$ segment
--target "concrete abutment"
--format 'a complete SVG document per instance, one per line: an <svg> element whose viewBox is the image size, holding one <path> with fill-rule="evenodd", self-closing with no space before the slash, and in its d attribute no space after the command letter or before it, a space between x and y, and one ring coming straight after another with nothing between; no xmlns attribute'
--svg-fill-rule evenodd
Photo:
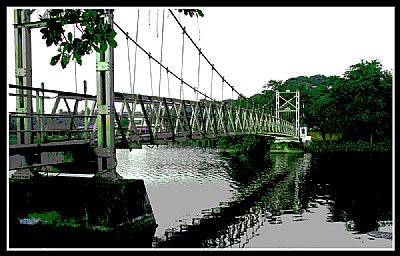
<svg viewBox="0 0 400 256"><path fill-rule="evenodd" d="M157 226L143 180L137 179L124 179L115 181L93 178L69 177L40 177L27 180L9 180L9 248L114 248L119 247L124 248L151 247Z"/></svg>

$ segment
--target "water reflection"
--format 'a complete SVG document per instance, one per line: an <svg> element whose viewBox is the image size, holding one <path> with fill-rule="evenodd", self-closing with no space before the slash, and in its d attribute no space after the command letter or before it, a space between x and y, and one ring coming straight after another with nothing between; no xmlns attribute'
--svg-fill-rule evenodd
<svg viewBox="0 0 400 256"><path fill-rule="evenodd" d="M392 220L392 160L390 154L381 154L377 155L363 154L352 155L340 154L335 155L321 155L315 158L313 165L315 169L310 174L310 179L316 179L321 181L317 189L317 194L327 194L331 199L330 207L332 215L329 221L338 222L336 221L348 222L348 230L362 233L375 230L381 226L379 221Z"/></svg>
<svg viewBox="0 0 400 256"><path fill-rule="evenodd" d="M235 216L235 221L229 224L225 229L218 232L219 236L207 239L203 241L203 247L221 247L242 248L255 236L258 229L263 226L266 222L274 225L282 223L281 218L282 214L294 213L297 218L296 221L301 221L301 214L299 195L299 183L303 182L305 174L308 170L311 158L310 153L303 156L295 155L271 155L270 159L271 167L267 175L265 174L254 181L256 185L250 186L252 195L250 199L253 205L243 215ZM250 200L243 196L242 200Z"/></svg>
<svg viewBox="0 0 400 256"><path fill-rule="evenodd" d="M391 168L387 164L388 159L380 159L376 161L355 158L347 159L342 156L317 156L309 154L283 154L271 155L263 161L257 163L243 162L220 156L217 150L186 147L181 148L177 147L164 146L158 148L129 151L117 151L119 173L126 178L139 178L144 179L158 226L152 247L169 247L180 248L185 247L202 248L245 247L256 236L261 227L273 225L283 225L282 218L290 215L293 222L305 222L312 217L316 209L326 209L327 213L324 222L345 222L349 231L365 232L375 230L383 225L391 225ZM383 170L379 176L382 181L379 185L373 171L379 167ZM266 240L263 247L270 247Z"/></svg>

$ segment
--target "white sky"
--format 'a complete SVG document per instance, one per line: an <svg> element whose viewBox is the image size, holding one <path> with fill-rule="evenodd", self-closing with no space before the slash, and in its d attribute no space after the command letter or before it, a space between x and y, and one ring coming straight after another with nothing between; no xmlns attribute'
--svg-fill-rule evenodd
<svg viewBox="0 0 400 256"><path fill-rule="evenodd" d="M380 60L384 69L394 70L394 7L199 7L206 15L197 19L174 12L192 38L227 81L241 93L248 97L260 92L264 84L271 80L285 80L298 76L327 75L342 75L352 65L358 63L363 59L369 60L376 59ZM56 54L57 47L47 48L39 29L32 29L33 80L33 87L39 87L41 82L45 82L45 88L75 92L75 79L73 62L63 71L60 65L53 66L49 64L51 57ZM162 8L140 8L138 43L155 57L160 60L161 42ZM166 9L163 56L163 64L179 77L181 72L182 33L178 24ZM131 92L126 37L116 28L118 46L115 50L115 92ZM184 81L196 87L198 79L198 53L190 41L185 37L183 76ZM96 94L95 54L83 57L83 66L77 65L78 92L83 92L83 80L88 80L88 94ZM149 58L138 48L135 93L151 95ZM13 16L13 7L8 7L7 12L7 83L15 84L15 70ZM114 21L135 39L138 7L116 7ZM211 68L202 58L200 70L200 90L210 95ZM154 95L158 95L159 75L159 66L152 61L152 83ZM213 97L220 101L222 80L214 72L213 81ZM180 82L170 75L171 97L179 98L179 90ZM166 71L162 69L161 82L161 96L168 96ZM131 41L129 46L131 65L132 81L135 47ZM185 98L194 99L194 92L185 86ZM8 107L11 112L15 107L15 99L9 97ZM231 91L225 83L224 98L231 98ZM38 20L38 11L32 14L32 20ZM51 105L46 105L46 112L51 109ZM45 9L39 9L39 14L43 14ZM72 32L72 24L67 28Z"/></svg>

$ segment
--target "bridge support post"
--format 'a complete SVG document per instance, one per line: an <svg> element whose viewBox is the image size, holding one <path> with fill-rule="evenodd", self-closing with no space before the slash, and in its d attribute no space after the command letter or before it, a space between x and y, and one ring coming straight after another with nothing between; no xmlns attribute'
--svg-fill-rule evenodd
<svg viewBox="0 0 400 256"><path fill-rule="evenodd" d="M98 144L97 148L98 160L98 171L97 175L102 177L114 179L112 180L123 178L116 173L116 157L114 125L115 116L114 115L114 50L110 45L105 52L96 52L96 76L97 98L97 106L98 114L97 112L98 132ZM107 23L113 28L113 10L107 10L107 14L104 18Z"/></svg>
<svg viewBox="0 0 400 256"><path fill-rule="evenodd" d="M31 34L30 27L22 25L23 26L17 26L29 22L30 22L31 10L29 9L14 9L14 24L16 24L14 28L15 58L15 69L16 85L19 86L32 87L32 68L31 45ZM32 90L16 89L16 112L20 113L16 117L17 140L17 144L29 144L33 143L33 127L32 116L28 115L33 112L32 101ZM30 169L22 169L14 173L12 177L33 177L34 175ZM32 160L30 157L29 161L31 164Z"/></svg>
<svg viewBox="0 0 400 256"><path fill-rule="evenodd" d="M83 81L84 85L84 92L85 96L84 103L84 137L85 142L88 142L89 140L88 130L89 126L88 117L88 104L87 95L87 81L85 80Z"/></svg>
<svg viewBox="0 0 400 256"><path fill-rule="evenodd" d="M15 26L14 31L15 53L15 67L16 85L21 86L32 87L32 70L31 47L31 34L30 27L26 26ZM16 111L22 114L16 119L17 131L17 144L31 144L33 141L33 133L28 130L33 130L32 119L28 116L26 114L32 113L32 90L16 89L17 93ZM14 22L16 25L30 22L31 9L14 9Z"/></svg>

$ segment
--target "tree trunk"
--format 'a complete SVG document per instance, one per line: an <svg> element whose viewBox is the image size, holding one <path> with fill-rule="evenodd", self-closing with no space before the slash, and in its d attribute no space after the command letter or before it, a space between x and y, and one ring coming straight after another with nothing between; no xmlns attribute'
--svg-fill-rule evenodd
<svg viewBox="0 0 400 256"><path fill-rule="evenodd" d="M373 139L373 133L371 131L370 140L370 145L372 145Z"/></svg>
<svg viewBox="0 0 400 256"><path fill-rule="evenodd" d="M325 130L321 130L321 135L324 142L326 140L325 135L326 137L326 131Z"/></svg>

